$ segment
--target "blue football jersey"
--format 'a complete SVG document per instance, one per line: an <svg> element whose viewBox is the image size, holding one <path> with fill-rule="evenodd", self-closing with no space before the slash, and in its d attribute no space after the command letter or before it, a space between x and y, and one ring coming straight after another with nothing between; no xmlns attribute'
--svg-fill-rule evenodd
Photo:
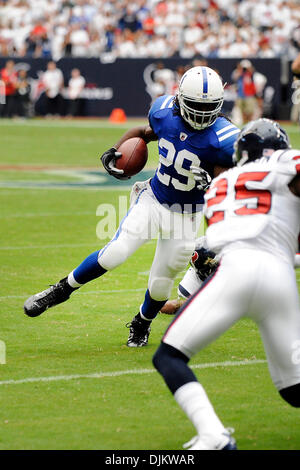
<svg viewBox="0 0 300 470"><path fill-rule="evenodd" d="M218 117L214 124L207 128L200 131L189 128L179 114L174 112L174 95L165 95L156 99L149 112L149 123L158 138L159 165L154 176L151 181L151 185L154 195L160 203L170 206L178 205L180 211L193 212L201 209L201 206L204 202L204 191L198 190L190 167L194 166L203 168L213 177L213 170L215 165L227 167L232 166L233 145L240 131L237 127L224 117Z"/></svg>

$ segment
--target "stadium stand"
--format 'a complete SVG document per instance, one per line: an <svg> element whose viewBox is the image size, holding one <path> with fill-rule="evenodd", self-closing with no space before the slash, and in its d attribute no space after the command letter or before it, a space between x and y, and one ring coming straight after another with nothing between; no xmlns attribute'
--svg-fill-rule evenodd
<svg viewBox="0 0 300 470"><path fill-rule="evenodd" d="M112 59L117 58L172 57L191 58L198 55L208 58L245 58L258 57L265 58L284 57L290 60L295 58L300 48L300 4L295 0L266 0L259 2L255 0L162 0L114 0L110 1L100 0L0 0L0 56L50 58L56 61L65 56L80 57L100 57L104 55L110 55Z"/></svg>

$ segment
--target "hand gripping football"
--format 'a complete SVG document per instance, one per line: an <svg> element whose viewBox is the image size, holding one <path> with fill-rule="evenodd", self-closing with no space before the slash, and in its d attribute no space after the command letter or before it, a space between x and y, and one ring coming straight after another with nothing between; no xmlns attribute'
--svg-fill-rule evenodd
<svg viewBox="0 0 300 470"><path fill-rule="evenodd" d="M133 176L140 172L144 167L147 161L148 157L148 150L147 146L145 142L142 138L134 137L127 140L120 145L117 151L123 154L122 156L116 160L116 168L124 170L124 176Z"/></svg>

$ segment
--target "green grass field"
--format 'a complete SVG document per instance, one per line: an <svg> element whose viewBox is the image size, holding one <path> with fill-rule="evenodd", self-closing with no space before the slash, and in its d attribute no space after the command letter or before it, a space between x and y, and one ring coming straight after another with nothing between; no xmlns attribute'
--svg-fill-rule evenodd
<svg viewBox="0 0 300 470"><path fill-rule="evenodd" d="M118 139L126 128L119 126L111 127L106 121L59 121L35 120L31 122L12 122L4 120L0 122L1 151L0 164L0 219L1 223L0 264L0 339L7 345L6 364L0 364L0 449L38 449L177 450L195 434L194 428L179 409L160 377L152 367L151 359L170 320L169 316L159 315L153 324L148 347L135 350L126 347L128 332L125 325L137 312L147 285L147 275L155 249L155 241L146 245L121 267L84 287L67 302L34 319L24 317L23 304L27 297L64 277L90 253L103 246L105 241L97 239L96 228L99 221L96 211L99 204L112 203L118 208L119 196L129 196L128 182L119 184L102 173L98 157ZM300 449L300 410L293 409L280 398L270 379L261 342L256 325L244 319L192 360L193 367L225 425L235 428L235 435L240 449ZM153 143L144 176L148 177L156 166L157 158ZM299 128L287 125L294 148L300 147Z"/></svg>

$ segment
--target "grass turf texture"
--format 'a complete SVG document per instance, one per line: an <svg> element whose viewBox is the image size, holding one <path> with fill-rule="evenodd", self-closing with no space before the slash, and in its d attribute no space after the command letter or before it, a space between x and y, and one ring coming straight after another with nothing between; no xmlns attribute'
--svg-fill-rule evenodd
<svg viewBox="0 0 300 470"><path fill-rule="evenodd" d="M41 120L22 123L2 120L0 124L1 147L0 172L0 218L1 222L0 247L0 340L5 341L7 349L7 363L0 366L0 382L38 377L89 375L95 373L109 373L100 378L81 377L58 381L0 384L0 449L153 449L176 450L195 434L194 428L179 409L160 377L152 368L151 359L170 320L169 316L159 315L153 324L148 347L140 349L130 349L125 346L128 334L125 325L139 309L147 283L147 275L154 253L155 243L151 242L143 247L121 267L77 291L67 303L57 306L34 320L23 315L23 302L28 296L45 288L65 275L91 252L105 244L96 238L96 207L103 202L118 205L118 197L129 193L128 188L99 190L94 186L92 192L85 187L69 190L67 184L78 179L72 175L49 174L49 169L82 167L97 168L99 155L116 142L125 129L121 126L112 127L104 121L53 121ZM300 449L299 410L291 408L281 399L271 383L266 363L262 362L236 367L228 366L194 369L225 425L234 427L239 449ZM248 320L242 320L224 335L194 358L191 364L266 359L256 326ZM299 129L295 126L286 126L295 149L300 147ZM150 148L148 169L156 168L157 158L154 143ZM48 182L66 182L65 189L47 187ZM18 189L4 184L21 181ZM38 181L46 184L42 190L33 185ZM22 187L22 182L34 182L31 187ZM134 368L145 373L132 373Z"/></svg>

